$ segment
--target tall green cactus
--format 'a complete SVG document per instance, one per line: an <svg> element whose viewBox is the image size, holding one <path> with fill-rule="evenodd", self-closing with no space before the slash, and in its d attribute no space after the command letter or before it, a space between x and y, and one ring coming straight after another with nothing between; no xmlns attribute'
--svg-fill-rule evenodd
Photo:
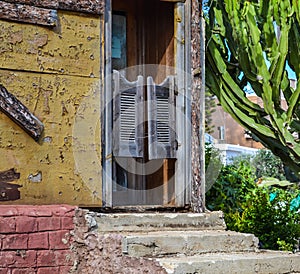
<svg viewBox="0 0 300 274"><path fill-rule="evenodd" d="M300 85L299 81L300 71L300 7L299 0L258 0L254 1L232 0L210 0L206 26L206 85L218 98L222 106L234 119L260 139L262 143L283 160L283 162L300 175L300 143L299 139L300 125ZM246 87L251 87L255 94L262 99L263 107L251 102L247 97L245 91ZM294 72L298 81L295 89L291 87L288 75L289 69ZM287 110L281 106L282 95L288 104Z"/></svg>

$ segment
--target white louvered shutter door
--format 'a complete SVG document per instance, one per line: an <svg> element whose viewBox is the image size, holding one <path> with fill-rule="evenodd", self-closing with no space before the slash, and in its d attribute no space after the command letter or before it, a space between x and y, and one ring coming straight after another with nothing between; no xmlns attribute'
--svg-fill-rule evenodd
<svg viewBox="0 0 300 274"><path fill-rule="evenodd" d="M144 111L143 80L143 76L138 76L137 81L131 82L125 79L119 72L114 70L113 73L113 91L114 103L113 110L114 114L113 129L113 152L115 157L127 157L142 158L144 155L143 151L144 145Z"/></svg>
<svg viewBox="0 0 300 274"><path fill-rule="evenodd" d="M147 80L148 124L148 136L149 140L148 147L150 160L157 159L176 158L176 154L177 144L176 140L175 105L175 80L174 76L168 76L162 84L158 85L155 84L152 77L148 77Z"/></svg>

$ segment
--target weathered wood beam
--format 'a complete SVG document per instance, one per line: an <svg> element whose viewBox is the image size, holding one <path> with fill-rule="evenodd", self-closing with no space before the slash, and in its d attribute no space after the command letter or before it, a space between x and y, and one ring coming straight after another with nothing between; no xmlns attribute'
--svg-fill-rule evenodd
<svg viewBox="0 0 300 274"><path fill-rule="evenodd" d="M104 13L104 0L50 0L6 0L6 2L8 2L16 4L25 4L31 6L44 8L51 9L57 9L73 11L90 13L99 15Z"/></svg>
<svg viewBox="0 0 300 274"><path fill-rule="evenodd" d="M15 96L8 92L4 86L0 85L0 110L4 113L16 123L32 137L36 141L38 141L43 131L44 127L41 121L40 121L29 111L27 107L22 104Z"/></svg>
<svg viewBox="0 0 300 274"><path fill-rule="evenodd" d="M1 171L0 174L0 183L5 183L14 181L20 178L20 173L18 173L13 169L15 168L11 168L11 169L5 171Z"/></svg>
<svg viewBox="0 0 300 274"><path fill-rule="evenodd" d="M173 3L179 2L183 2L183 3L187 0L161 0L159 1L166 2L175 2Z"/></svg>
<svg viewBox="0 0 300 274"><path fill-rule="evenodd" d="M36 7L20 4L12 3L8 3L0 0L0 19L4 19L9 20L21 22L31 23L41 25L54 27L57 23L57 11L53 10Z"/></svg>
<svg viewBox="0 0 300 274"><path fill-rule="evenodd" d="M191 118L192 130L192 182L191 205L193 212L205 212L205 181L204 150L204 136L203 132L204 124L204 110L205 112L203 97L204 77L204 64L203 66L204 51L202 47L204 42L204 38L201 34L202 30L200 26L200 23L202 19L202 11L201 0L191 0L192 7L191 22L191 61L193 76L193 80L191 97L192 103L192 114Z"/></svg>

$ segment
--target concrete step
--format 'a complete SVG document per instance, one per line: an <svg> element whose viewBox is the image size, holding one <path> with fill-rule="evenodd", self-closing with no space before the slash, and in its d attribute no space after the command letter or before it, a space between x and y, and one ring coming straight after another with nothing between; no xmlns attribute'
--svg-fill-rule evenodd
<svg viewBox="0 0 300 274"><path fill-rule="evenodd" d="M115 213L111 214L105 213L98 213L92 217L96 223L99 232L139 232L162 231L197 230L225 230L226 228L222 212L218 211L207 213Z"/></svg>
<svg viewBox="0 0 300 274"><path fill-rule="evenodd" d="M262 252L248 253L226 253L228 254L220 253L206 254L199 256L179 256L168 258L165 257L156 259L159 263L166 271L169 274L189 274L193 273L217 274L253 274L251 273L267 274L300 273L300 254L294 254L285 252L261 251Z"/></svg>
<svg viewBox="0 0 300 274"><path fill-rule="evenodd" d="M254 252L258 250L258 240L254 235L222 230L221 231L213 230L208 231L173 231L155 232L132 234L124 236L122 244L123 253L135 257L156 257L176 255L180 254L185 255L193 255L218 252Z"/></svg>

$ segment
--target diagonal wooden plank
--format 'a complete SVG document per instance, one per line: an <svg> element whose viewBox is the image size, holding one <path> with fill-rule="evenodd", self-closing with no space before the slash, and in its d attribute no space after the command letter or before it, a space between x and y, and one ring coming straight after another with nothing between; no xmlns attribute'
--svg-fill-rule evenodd
<svg viewBox="0 0 300 274"><path fill-rule="evenodd" d="M56 9L73 11L90 13L99 15L104 13L104 0L50 0L6 0L6 2L8 2L16 4L24 4L35 7L38 7L50 9Z"/></svg>
<svg viewBox="0 0 300 274"><path fill-rule="evenodd" d="M16 123L32 137L36 141L38 141L43 131L44 127L41 121L30 112L27 107L22 104L15 96L8 92L4 86L0 85L0 110L4 113Z"/></svg>
<svg viewBox="0 0 300 274"><path fill-rule="evenodd" d="M0 19L4 19L14 21L29 23L37 24L38 25L49 26L53 27L57 25L57 11L49 9L14 3L8 3L0 0Z"/></svg>

